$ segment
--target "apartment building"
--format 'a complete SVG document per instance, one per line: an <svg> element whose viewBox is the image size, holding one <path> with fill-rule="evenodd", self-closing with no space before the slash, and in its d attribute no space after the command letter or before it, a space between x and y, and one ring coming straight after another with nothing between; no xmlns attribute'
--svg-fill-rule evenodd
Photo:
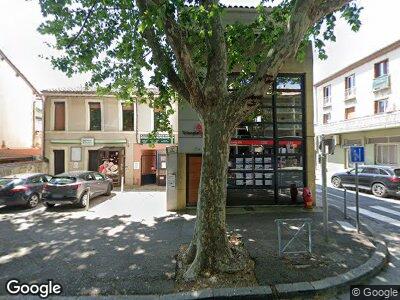
<svg viewBox="0 0 400 300"><path fill-rule="evenodd" d="M156 145L149 145L149 133L153 131L158 113L151 108L147 104L129 103L119 100L113 95L98 96L96 92L83 89L59 89L42 91L44 98L44 108L45 130L44 134L45 156L49 161L49 174L59 174L67 171L82 170L90 170L94 171L106 169L109 176L113 177L116 185L121 183L122 177L126 185L135 185L154 184L165 185L166 158L165 151L166 146L175 144L177 136L177 112L170 119L174 133L173 138L165 133L158 134Z"/></svg>
<svg viewBox="0 0 400 300"><path fill-rule="evenodd" d="M334 138L336 145L335 154L328 157L328 171L333 172L345 168L353 167L349 161L349 147L355 145L365 146L367 164L373 164L396 165L400 164L400 40L399 40L357 61L315 84L316 102L316 136L324 135Z"/></svg>

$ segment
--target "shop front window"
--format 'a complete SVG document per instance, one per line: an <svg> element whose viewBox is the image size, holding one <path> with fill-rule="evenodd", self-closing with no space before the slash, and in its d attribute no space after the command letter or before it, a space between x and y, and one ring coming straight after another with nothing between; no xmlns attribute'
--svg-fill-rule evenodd
<svg viewBox="0 0 400 300"><path fill-rule="evenodd" d="M305 140L304 115L305 111L304 86L304 80L302 76L289 76L278 76L273 92L262 99L262 105L251 119L241 123L236 130L231 141L230 156L228 172L228 205L265 204L286 203L288 199L292 203L293 189L297 191L305 186L306 170L304 157L305 151Z"/></svg>

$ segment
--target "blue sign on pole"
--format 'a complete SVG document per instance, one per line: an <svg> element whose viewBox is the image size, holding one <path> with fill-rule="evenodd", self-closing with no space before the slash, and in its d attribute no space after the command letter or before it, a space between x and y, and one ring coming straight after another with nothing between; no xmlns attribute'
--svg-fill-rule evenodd
<svg viewBox="0 0 400 300"><path fill-rule="evenodd" d="M364 147L350 147L350 161L353 163L364 163L365 159L364 151Z"/></svg>

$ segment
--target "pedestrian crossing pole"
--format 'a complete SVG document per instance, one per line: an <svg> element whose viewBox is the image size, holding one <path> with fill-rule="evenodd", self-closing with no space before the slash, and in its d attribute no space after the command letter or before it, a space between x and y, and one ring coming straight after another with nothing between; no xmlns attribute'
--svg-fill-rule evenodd
<svg viewBox="0 0 400 300"><path fill-rule="evenodd" d="M360 226L359 209L359 181L358 168L358 164L356 161L355 166L355 177L356 195L356 225L357 231L359 234L360 230Z"/></svg>
<svg viewBox="0 0 400 300"><path fill-rule="evenodd" d="M328 213L327 192L327 157L325 140L325 136L321 134L321 158L322 180L322 195L323 213L324 235L326 242L328 239Z"/></svg>

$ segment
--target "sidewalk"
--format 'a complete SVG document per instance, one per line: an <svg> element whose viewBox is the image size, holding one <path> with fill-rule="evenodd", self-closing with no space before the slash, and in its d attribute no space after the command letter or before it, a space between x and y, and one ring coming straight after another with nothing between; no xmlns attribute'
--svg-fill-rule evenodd
<svg viewBox="0 0 400 300"><path fill-rule="evenodd" d="M174 257L181 244L190 242L193 231L195 216L191 213L176 214L168 212L161 206L165 204L162 192L117 193L108 200L99 199L97 204L86 211L70 212L69 208L40 211L28 214L24 212L0 213L0 237L9 237L0 241L0 295L7 295L4 289L7 279L17 278L24 282L43 282L50 278L63 286L64 296L88 295L116 295L163 294L175 292L174 281L175 262ZM331 239L327 244L322 237L322 215L320 211L309 212L297 207L280 207L272 206L250 210L242 208L228 209L228 229L241 235L245 245L256 262L255 272L259 285L273 285L280 283L299 282L316 280L343 273L365 262L375 247L364 237L343 231L335 222L330 224ZM278 258L277 232L274 220L278 218L301 218L307 217L312 219L313 245L313 254L310 260L305 256L297 256L291 259ZM342 219L332 208L329 220Z"/></svg>
<svg viewBox="0 0 400 300"><path fill-rule="evenodd" d="M256 275L260 285L273 285L283 283L308 282L342 274L366 262L374 250L373 244L364 236L345 231L335 222L330 222L329 242L325 241L323 234L322 211L316 210L311 213L300 208L286 207L288 208L270 207L268 212L238 215L228 215L229 228L243 235L243 240L251 256L256 260ZM278 252L277 230L274 220L285 218L312 218L312 255L310 259L307 255L294 255L278 258ZM335 209L330 209L330 220L342 220L342 215ZM307 236L303 234L302 243L307 245Z"/></svg>

